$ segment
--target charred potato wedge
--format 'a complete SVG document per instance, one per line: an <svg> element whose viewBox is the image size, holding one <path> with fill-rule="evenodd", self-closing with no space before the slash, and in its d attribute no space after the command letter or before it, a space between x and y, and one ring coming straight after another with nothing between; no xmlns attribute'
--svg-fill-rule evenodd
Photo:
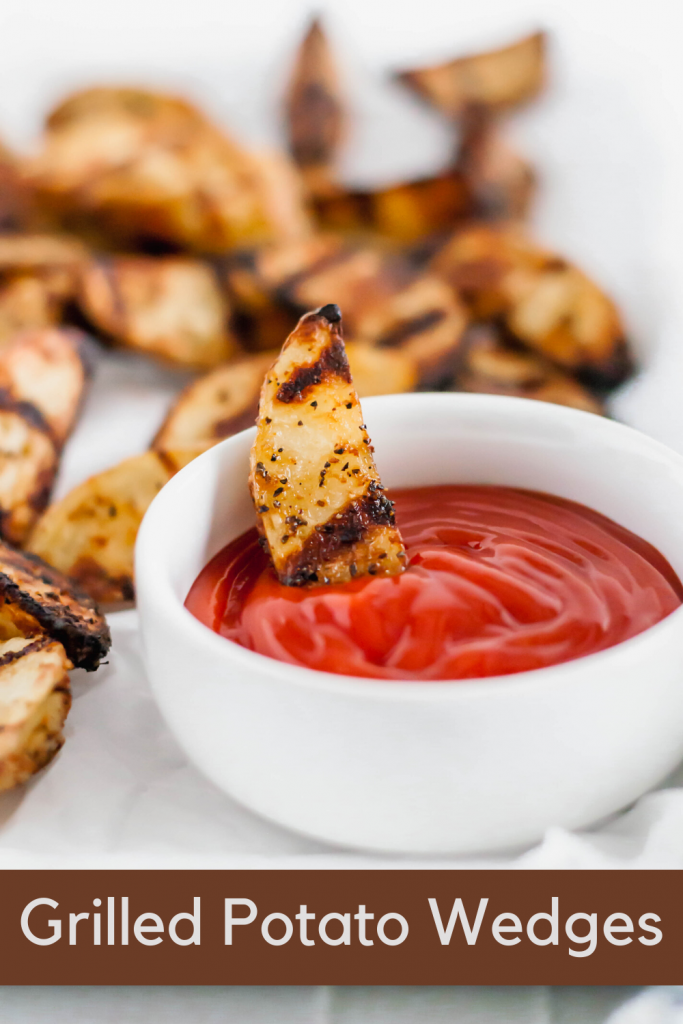
<svg viewBox="0 0 683 1024"><path fill-rule="evenodd" d="M314 212L321 227L325 230L345 232L372 232L401 243L415 242L430 234L446 229L472 215L472 203L468 182L457 167L433 177L398 184L374 191L342 191L317 198L314 204Z"/></svg>
<svg viewBox="0 0 683 1024"><path fill-rule="evenodd" d="M405 550L395 522L393 504L384 496L344 349L341 330L341 314L337 306L331 304L304 316L287 340L276 362L266 375L261 396L256 438L252 450L249 482L259 524L280 582L290 586L343 582L364 574L397 575L405 568Z"/></svg>
<svg viewBox="0 0 683 1024"><path fill-rule="evenodd" d="M456 390L480 393L507 395L530 398L567 406L602 415L605 410L598 398L567 373L562 371L536 353L523 350L504 340L494 326L480 325L470 330L465 346L461 367L456 380Z"/></svg>
<svg viewBox="0 0 683 1024"><path fill-rule="evenodd" d="M88 265L81 277L78 301L83 314L94 327L118 344L147 353L169 363L196 369L207 369L222 363L234 353L234 342L228 330L228 306L212 268L199 260L176 257L151 258L130 256L99 260Z"/></svg>
<svg viewBox="0 0 683 1024"><path fill-rule="evenodd" d="M512 336L558 365L599 386L613 386L626 378L633 368L625 341L625 332L617 308L610 298L576 266L542 248L515 228L477 225L454 234L431 260L431 269L446 279L464 299L476 318L498 317Z"/></svg>
<svg viewBox="0 0 683 1024"><path fill-rule="evenodd" d="M330 46L318 19L314 19L299 49L285 100L285 118L290 152L303 177L308 194L314 196L328 194L336 190L334 166L338 150L344 134L345 120L344 104L341 97L338 77Z"/></svg>
<svg viewBox="0 0 683 1024"><path fill-rule="evenodd" d="M57 446L63 445L75 423L87 385L92 374L93 350L90 340L78 330L49 328L19 334L0 353L0 393L18 404L27 403L38 412L49 429Z"/></svg>
<svg viewBox="0 0 683 1024"><path fill-rule="evenodd" d="M48 118L42 152L26 163L25 176L46 208L68 228L95 227L120 243L159 243L206 252L221 252L236 245L289 236L306 230L308 222L300 184L288 162L279 156L255 155L240 148L199 111L183 101L147 90L90 89L67 100Z"/></svg>
<svg viewBox="0 0 683 1024"><path fill-rule="evenodd" d="M158 452L165 453L194 451L197 455L230 435L254 425L258 412L259 396L265 373L275 358L275 352L245 358L217 369L190 384L181 394L172 407L154 440L153 447Z"/></svg>
<svg viewBox="0 0 683 1024"><path fill-rule="evenodd" d="M470 218L490 221L517 220L526 215L535 190L536 176L531 166L504 141L497 121L484 107L471 107L464 113L461 124L461 138L456 159L456 167L465 183L468 195Z"/></svg>
<svg viewBox="0 0 683 1024"><path fill-rule="evenodd" d="M17 551L5 544L0 543L0 639L15 635L31 636L42 632L61 643L74 666L90 671L95 669L107 653L111 644L109 629L95 602L70 579L35 555Z"/></svg>
<svg viewBox="0 0 683 1024"><path fill-rule="evenodd" d="M445 63L399 73L398 79L447 116L456 117L474 103L495 112L505 111L529 101L542 91L546 78L545 54L546 42L544 33L537 32L503 48L462 57Z"/></svg>
<svg viewBox="0 0 683 1024"><path fill-rule="evenodd" d="M92 477L76 487L61 500L51 505L38 522L27 545L28 550L70 577L96 602L107 604L130 601L134 598L133 567L134 545L140 523L150 503L170 477L173 472L156 452L147 452L128 459L114 467Z"/></svg>
<svg viewBox="0 0 683 1024"><path fill-rule="evenodd" d="M291 312L319 307L332 297L345 311L347 337L358 344L401 352L417 369L417 385L424 388L444 385L451 379L467 317L466 311L451 288L437 275L418 271L412 262L400 255L381 248L347 242L335 235L320 235L299 243L267 247L252 255L249 263L243 256L238 274L243 295L263 297L264 305L269 298Z"/></svg>
<svg viewBox="0 0 683 1024"><path fill-rule="evenodd" d="M71 695L67 671L70 666L62 645L46 637L30 638L16 638L0 642L0 791L9 789L24 782L51 761L64 743L63 727L71 705Z"/></svg>

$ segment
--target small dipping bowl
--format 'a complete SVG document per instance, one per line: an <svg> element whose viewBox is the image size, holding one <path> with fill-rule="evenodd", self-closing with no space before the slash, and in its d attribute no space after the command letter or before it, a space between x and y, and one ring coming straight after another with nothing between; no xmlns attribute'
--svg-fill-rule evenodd
<svg viewBox="0 0 683 1024"><path fill-rule="evenodd" d="M204 626L183 607L188 591L203 567L221 548L255 524L247 483L249 454L254 428L225 440L189 464L162 489L144 519L137 544L136 578L146 669L167 723L191 761L220 788L268 819L330 843L385 852L449 854L502 850L536 842L550 826L582 828L624 807L663 778L683 756L683 607L637 636L608 649L556 666L480 680L426 682L382 681L331 674L279 662L239 646ZM589 413L519 398L463 394L421 393L367 399L362 403L381 478L388 489L459 483L503 485L542 491L578 502L607 516L654 545L683 577L683 457L632 429Z"/></svg>

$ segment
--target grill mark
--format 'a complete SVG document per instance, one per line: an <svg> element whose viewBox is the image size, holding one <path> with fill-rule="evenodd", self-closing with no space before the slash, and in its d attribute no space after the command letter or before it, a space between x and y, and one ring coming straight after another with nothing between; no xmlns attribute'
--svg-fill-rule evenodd
<svg viewBox="0 0 683 1024"><path fill-rule="evenodd" d="M19 660L30 653L34 653L45 648L54 642L52 639L46 636L42 636L23 647L21 650L13 651L0 655L0 668L3 668L12 663Z"/></svg>
<svg viewBox="0 0 683 1024"><path fill-rule="evenodd" d="M339 377L346 383L351 383L351 374L342 339L336 324L332 324L331 329L333 333L330 342L323 350L316 361L310 365L296 367L289 378L280 387L276 394L276 399L287 404L294 402L303 402L306 398L307 393L311 388L332 377Z"/></svg>
<svg viewBox="0 0 683 1024"><path fill-rule="evenodd" d="M9 412L14 412L23 419L32 427L49 437L57 449L58 447L52 429L38 408L30 402L15 399L10 390L0 387L0 409Z"/></svg>
<svg viewBox="0 0 683 1024"><path fill-rule="evenodd" d="M425 331L441 322L447 316L443 309L433 309L399 325L378 339L375 347L384 348L390 348L399 347L413 336Z"/></svg>
<svg viewBox="0 0 683 1024"><path fill-rule="evenodd" d="M289 586L298 586L317 581L321 566L335 558L339 553L362 541L375 528L395 525L394 503L377 490L351 502L330 521L317 527L300 550L287 559L280 577L282 584Z"/></svg>
<svg viewBox="0 0 683 1024"><path fill-rule="evenodd" d="M276 286L276 294L286 301L297 303L296 291L306 279L330 268L354 255L354 250L347 246L342 246L337 249L320 257L308 266L287 277Z"/></svg>

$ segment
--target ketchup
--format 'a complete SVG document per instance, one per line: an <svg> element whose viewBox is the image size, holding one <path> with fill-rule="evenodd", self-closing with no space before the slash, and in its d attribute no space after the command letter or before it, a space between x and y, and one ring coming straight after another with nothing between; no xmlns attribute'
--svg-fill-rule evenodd
<svg viewBox="0 0 683 1024"><path fill-rule="evenodd" d="M247 532L218 553L197 577L185 605L201 621L231 641L275 659L322 671L390 680L450 680L502 675L553 665L608 648L647 629L678 607L683 599L683 586L667 560L650 544L600 514L574 502L539 493L503 487L457 485L394 491L396 518L406 544L408 569L399 577L363 577L344 584L295 588L280 585L253 529Z"/></svg>

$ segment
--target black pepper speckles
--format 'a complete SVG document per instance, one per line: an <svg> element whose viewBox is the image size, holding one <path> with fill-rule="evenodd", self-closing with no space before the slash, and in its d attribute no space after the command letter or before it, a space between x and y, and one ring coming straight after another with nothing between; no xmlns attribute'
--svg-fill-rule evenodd
<svg viewBox="0 0 683 1024"><path fill-rule="evenodd" d="M269 506L264 504L259 506L258 507L257 511L262 514L268 512L269 510Z"/></svg>
<svg viewBox="0 0 683 1024"><path fill-rule="evenodd" d="M347 409L351 409L353 406L353 404L350 400L347 404L346 402L346 407Z"/></svg>
<svg viewBox="0 0 683 1024"><path fill-rule="evenodd" d="M280 495L284 491L284 487L280 486L274 490L274 497L276 497Z"/></svg>
<svg viewBox="0 0 683 1024"><path fill-rule="evenodd" d="M274 453L271 457L270 461L273 462L275 462L279 460L279 455Z"/></svg>
<svg viewBox="0 0 683 1024"><path fill-rule="evenodd" d="M318 404L319 403L315 400L310 403L311 407L316 408L317 408Z"/></svg>
<svg viewBox="0 0 683 1024"><path fill-rule="evenodd" d="M344 453L344 447L339 447L334 449L334 453L338 455L340 455Z"/></svg>

